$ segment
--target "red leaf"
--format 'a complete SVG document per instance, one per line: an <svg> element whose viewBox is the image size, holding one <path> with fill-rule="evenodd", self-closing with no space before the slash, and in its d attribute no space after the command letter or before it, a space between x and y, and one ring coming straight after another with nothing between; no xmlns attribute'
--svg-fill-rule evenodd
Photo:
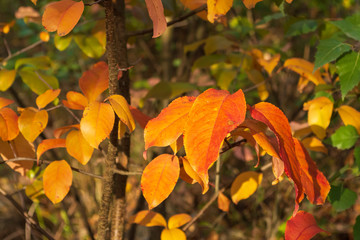
<svg viewBox="0 0 360 240"><path fill-rule="evenodd" d="M209 89L197 97L190 111L184 132L184 144L189 162L193 169L197 172L206 186L208 183L208 169L213 162L215 162L219 154L219 150L226 135L236 128L240 124L244 121L246 108L245 98L242 89L231 95L227 91L221 90Z"/></svg>
<svg viewBox="0 0 360 240"><path fill-rule="evenodd" d="M51 149L58 148L64 148L65 146L65 139L44 139L39 145L36 152L37 156L37 160L39 160L42 154L47 151Z"/></svg>
<svg viewBox="0 0 360 240"><path fill-rule="evenodd" d="M79 84L82 91L87 98L89 102L91 102L95 101L100 94L108 88L108 80L109 76L108 65L104 62L98 62L91 67L90 70L86 71L81 77L79 81Z"/></svg>
<svg viewBox="0 0 360 240"><path fill-rule="evenodd" d="M149 120L152 118L143 113L139 110L136 108L132 106L129 106L131 113L132 114L134 118L138 123L141 127L141 128L145 129L146 126Z"/></svg>
<svg viewBox="0 0 360 240"><path fill-rule="evenodd" d="M167 27L167 23L165 18L163 5L161 0L145 0L149 14L150 17L153 22L153 38L159 37L166 29Z"/></svg>
<svg viewBox="0 0 360 240"><path fill-rule="evenodd" d="M18 117L14 111L12 109L8 108L3 108L1 109L0 110L0 138L4 141L9 141L14 139L18 136L19 132L18 123Z"/></svg>
<svg viewBox="0 0 360 240"><path fill-rule="evenodd" d="M167 146L175 142L180 136L183 132L184 127L188 118L188 114L195 100L195 97L183 97L175 99L168 107L163 109L159 115L155 118L150 120L146 126L144 133L145 145L146 150L153 146Z"/></svg>
<svg viewBox="0 0 360 240"><path fill-rule="evenodd" d="M310 239L317 234L321 232L327 232L322 229L318 227L316 222L313 216L310 214L303 211L299 211L298 213L289 220L287 222L285 232L285 239L288 240L306 240Z"/></svg>
<svg viewBox="0 0 360 240"><path fill-rule="evenodd" d="M149 205L149 210L157 206L168 197L173 190L179 177L180 170L179 161L177 157L173 155L167 154L162 154L150 162L146 167L143 172L141 180L141 188L143 192L144 197Z"/></svg>

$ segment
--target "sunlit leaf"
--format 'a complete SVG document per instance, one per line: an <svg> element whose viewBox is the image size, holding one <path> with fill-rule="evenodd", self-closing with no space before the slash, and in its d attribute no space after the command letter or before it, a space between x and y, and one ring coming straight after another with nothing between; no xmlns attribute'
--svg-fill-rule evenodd
<svg viewBox="0 0 360 240"><path fill-rule="evenodd" d="M229 212L229 209L231 201L222 193L219 193L218 198L217 204L218 202L218 208L223 211L225 212Z"/></svg>
<svg viewBox="0 0 360 240"><path fill-rule="evenodd" d="M128 104L126 100L123 96L119 95L113 95L107 98L109 101L115 112L121 121L128 127L130 132L132 132L135 128L135 122L132 115Z"/></svg>
<svg viewBox="0 0 360 240"><path fill-rule="evenodd" d="M44 139L39 145L36 152L37 158L39 160L42 154L47 151L51 149L58 148L64 148L65 146L65 139Z"/></svg>
<svg viewBox="0 0 360 240"><path fill-rule="evenodd" d="M79 84L82 91L87 98L89 102L91 102L95 101L100 94L108 88L109 74L108 65L104 62L99 62L95 64L87 71L86 72L85 71L79 80Z"/></svg>
<svg viewBox="0 0 360 240"><path fill-rule="evenodd" d="M36 103L39 109L46 107L49 103L56 99L60 93L61 90L59 89L54 90L50 89L44 93L40 95L36 98Z"/></svg>
<svg viewBox="0 0 360 240"><path fill-rule="evenodd" d="M183 5L191 10L193 10L202 6L207 3L207 0L180 0ZM204 20L207 20L207 15L206 11L202 11L202 12L196 14Z"/></svg>
<svg viewBox="0 0 360 240"><path fill-rule="evenodd" d="M285 239L288 240L306 240L310 239L317 234L321 232L327 232L320 228L319 228L313 216L310 214L303 211L299 211L295 216L291 217L291 219L287 221L285 233Z"/></svg>
<svg viewBox="0 0 360 240"><path fill-rule="evenodd" d="M0 91L6 91L13 83L15 79L16 74L16 70L12 70L2 69L0 71Z"/></svg>
<svg viewBox="0 0 360 240"><path fill-rule="evenodd" d="M346 125L348 126L341 126L339 129L338 128L334 134L332 134L329 140L327 138L326 140L330 141L330 144L335 147L342 150L349 149L354 146L357 141L358 140L360 135L357 132L356 128L351 125Z"/></svg>
<svg viewBox="0 0 360 240"><path fill-rule="evenodd" d="M236 177L231 186L231 195L232 201L236 204L241 200L249 198L252 194L254 194L258 187L261 183L262 182L263 174L252 171L248 171L242 173Z"/></svg>
<svg viewBox="0 0 360 240"><path fill-rule="evenodd" d="M207 19L208 17L209 22L214 23L214 21L218 19L220 17L226 15L227 12L229 11L233 4L233 0L207 0L207 4L208 14Z"/></svg>
<svg viewBox="0 0 360 240"><path fill-rule="evenodd" d="M274 175L275 179L272 183L272 185L274 185L278 183L282 177L284 173L284 163L280 158L276 157L272 157L272 171Z"/></svg>
<svg viewBox="0 0 360 240"><path fill-rule="evenodd" d="M178 159L175 155L163 154L156 158L151 161L146 167L143 172L141 180L141 188L143 192L144 197L149 205L149 210L157 206L168 197L173 190L179 177L180 168Z"/></svg>
<svg viewBox="0 0 360 240"><path fill-rule="evenodd" d="M319 70L318 70L313 73L314 65L314 64L307 61L303 59L297 58L292 58L285 61L283 66L297 73L302 77L307 79L314 83L316 85L321 84L325 84L324 80L321 78L321 74Z"/></svg>
<svg viewBox="0 0 360 240"><path fill-rule="evenodd" d="M194 170L191 166L188 160L187 161L187 157L181 157L183 163L183 167L184 171L189 178L193 180L194 181L188 183L194 184L196 182L198 182L201 186L203 190L203 194L207 192L209 188L210 187L206 184L204 182Z"/></svg>
<svg viewBox="0 0 360 240"><path fill-rule="evenodd" d="M254 8L257 3L263 1L261 0L242 0L244 4L246 7L247 8L249 9Z"/></svg>
<svg viewBox="0 0 360 240"><path fill-rule="evenodd" d="M59 35L55 35L54 40L54 46L60 51L65 51L63 50L67 49L71 42L73 38L72 36L60 37Z"/></svg>
<svg viewBox="0 0 360 240"><path fill-rule="evenodd" d="M186 214L178 214L171 216L168 221L168 229L173 229L181 227L183 225L184 225L189 222L192 218L190 215Z"/></svg>
<svg viewBox="0 0 360 240"><path fill-rule="evenodd" d="M68 91L66 95L67 100L62 100L62 103L67 107L71 109L78 110L83 110L87 107L88 103L88 101L86 97L82 94L77 92L72 91Z"/></svg>
<svg viewBox="0 0 360 240"><path fill-rule="evenodd" d="M319 139L315 137L309 137L305 138L301 141L306 148L311 150L314 151L318 152L322 152L326 154L328 153L328 151L327 149Z"/></svg>
<svg viewBox="0 0 360 240"><path fill-rule="evenodd" d="M79 161L81 164L86 165L89 160L90 160L94 150L94 148L89 145L89 144L83 136L81 132L82 131L74 130L69 133L68 134L66 138L66 149L69 154L70 155Z"/></svg>
<svg viewBox="0 0 360 240"><path fill-rule="evenodd" d="M166 221L162 215L152 211L144 210L137 213L129 218L129 222L130 224L133 223L139 224L143 226L149 227L156 226L161 226L165 227L167 226Z"/></svg>
<svg viewBox="0 0 360 240"><path fill-rule="evenodd" d="M79 129L80 129L80 125L78 124L74 125L70 125L58 128L54 130L53 134L55 138L60 138L61 136L69 131L74 128Z"/></svg>
<svg viewBox="0 0 360 240"><path fill-rule="evenodd" d="M5 142L0 140L0 154L3 160L5 161L9 159L12 159L16 157L21 157L34 159L35 157L35 153L33 144L29 142L25 139L21 133L13 140ZM16 161L12 162L7 162L7 166L8 164L14 171L18 172L23 176L25 175L27 171L31 169L33 165L33 161Z"/></svg>
<svg viewBox="0 0 360 240"><path fill-rule="evenodd" d="M84 4L82 1L78 2L70 0L60 0L62 1L53 2L47 5L44 12L42 19L42 23L45 28L50 32L58 31L57 32L59 36L64 36L68 34L75 26L79 20L84 10Z"/></svg>
<svg viewBox="0 0 360 240"><path fill-rule="evenodd" d="M159 37L162 33L163 34L167 27L167 23L165 18L163 5L161 0L145 0L146 5L149 13L149 15L153 23L153 38Z"/></svg>
<svg viewBox="0 0 360 240"><path fill-rule="evenodd" d="M59 84L57 78L53 76L44 74L45 73L35 71L31 69L26 68L19 70L19 74L21 77L23 82L35 93L39 95L40 95L49 89L57 89L59 88Z"/></svg>
<svg viewBox="0 0 360 240"><path fill-rule="evenodd" d="M4 141L8 141L12 140L17 137L17 136L19 132L18 123L18 117L17 115L12 109L8 108L1 108L0 111L0 138Z"/></svg>
<svg viewBox="0 0 360 240"><path fill-rule="evenodd" d="M29 142L33 142L40 134L46 127L48 122L48 115L47 111L43 110L39 111L37 109L31 108L26 108L21 114L18 120L18 124L19 128L20 131Z"/></svg>
<svg viewBox="0 0 360 240"><path fill-rule="evenodd" d="M336 65L338 72L340 80L340 86L342 97L342 99L344 99L348 92L352 90L355 86L359 84L360 80L360 52L352 52L350 53L345 55L339 59L336 63Z"/></svg>
<svg viewBox="0 0 360 240"><path fill-rule="evenodd" d="M359 134L360 134L360 120L359 122L360 116L360 112L350 106L342 105L337 110L341 118L345 125L350 125L354 126Z"/></svg>
<svg viewBox="0 0 360 240"><path fill-rule="evenodd" d="M95 36L79 35L79 34L74 36L75 43L77 44L83 53L87 56L91 58L100 58L104 54L106 49L104 47Z"/></svg>
<svg viewBox="0 0 360 240"><path fill-rule="evenodd" d="M86 140L92 147L97 149L99 144L109 135L112 129L114 124L115 116L114 112L111 106L105 103L101 103L94 101L88 105L85 109L80 124L81 133Z"/></svg>
<svg viewBox="0 0 360 240"><path fill-rule="evenodd" d="M144 131L145 149L147 149L153 146L167 146L171 144L177 140L183 132L190 110L195 100L195 97L182 97L175 100L167 107L163 109L159 115L155 118L150 120L146 126Z"/></svg>
<svg viewBox="0 0 360 240"><path fill-rule="evenodd" d="M71 168L68 163L64 159L59 161L55 161L48 165L45 170L43 174L43 184L45 195L55 204L61 202L66 195L69 191L72 184L72 179L73 177Z"/></svg>
<svg viewBox="0 0 360 240"><path fill-rule="evenodd" d="M197 97L190 111L184 130L184 145L188 160L193 169L197 172L206 186L208 183L208 169L211 164L215 162L218 157L220 148L224 138L240 124L244 121L246 108L245 98L242 89L231 95L227 91L221 90L209 89Z"/></svg>
<svg viewBox="0 0 360 240"><path fill-rule="evenodd" d="M257 59L257 61L265 70L268 74L270 76L271 76L274 69L278 64L280 59L280 54L275 54L271 59L267 60L263 58L261 58Z"/></svg>
<svg viewBox="0 0 360 240"><path fill-rule="evenodd" d="M13 103L14 103L14 101L9 99L0 97L0 109L9 105Z"/></svg>
<svg viewBox="0 0 360 240"><path fill-rule="evenodd" d="M186 240L186 236L184 232L182 230L175 228L173 229L163 229L161 233L161 240Z"/></svg>
<svg viewBox="0 0 360 240"><path fill-rule="evenodd" d="M51 59L47 56L40 56L36 57L26 58L21 58L16 61L15 65L15 69L17 70L22 66L30 67L33 69L39 69L46 70L50 68L51 66Z"/></svg>
<svg viewBox="0 0 360 240"><path fill-rule="evenodd" d="M311 127L312 130L319 139L323 139L326 135L326 130L330 123L330 120L332 115L333 107L333 103L329 98L325 97L320 97L313 100L304 103L304 110L308 110L308 122Z"/></svg>
<svg viewBox="0 0 360 240"><path fill-rule="evenodd" d="M170 145L171 149L172 149L174 154L176 154L183 146L183 136L181 135L176 141L171 144Z"/></svg>

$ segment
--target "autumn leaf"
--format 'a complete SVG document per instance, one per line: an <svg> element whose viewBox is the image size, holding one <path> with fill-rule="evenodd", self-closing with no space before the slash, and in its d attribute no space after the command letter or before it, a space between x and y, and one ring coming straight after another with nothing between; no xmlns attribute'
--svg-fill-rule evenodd
<svg viewBox="0 0 360 240"><path fill-rule="evenodd" d="M344 105L341 105L337 110L341 118L345 125L350 125L354 126L359 134L360 134L360 120L359 122L360 116L360 112L355 109L352 107Z"/></svg>
<svg viewBox="0 0 360 240"><path fill-rule="evenodd" d="M143 192L144 197L149 205L149 210L157 206L168 197L173 190L179 177L180 168L178 159L176 156L168 154L162 154L151 161L146 167L143 172L141 180L141 188Z"/></svg>
<svg viewBox="0 0 360 240"><path fill-rule="evenodd" d="M247 8L249 9L254 8L257 3L262 1L264 0L242 0L244 4L246 7Z"/></svg>
<svg viewBox="0 0 360 240"><path fill-rule="evenodd" d="M258 70L254 69L251 70L246 72L249 79L256 85L257 85L258 94L261 101L265 101L268 97L269 96L269 92L267 91L266 86L265 80L263 76Z"/></svg>
<svg viewBox="0 0 360 240"><path fill-rule="evenodd" d="M88 105L84 111L83 116L80 122L80 126L81 132L83 136L90 145L92 147L97 149L99 144L107 137L108 137L112 129L114 124L115 116L114 112L112 108L109 104L105 103L101 103L94 101Z"/></svg>
<svg viewBox="0 0 360 240"><path fill-rule="evenodd" d="M168 221L168 229L173 229L181 227L183 225L184 225L189 222L192 218L190 215L186 214L178 214L171 216Z"/></svg>
<svg viewBox="0 0 360 240"><path fill-rule="evenodd" d="M18 123L19 129L20 131L29 142L33 142L40 134L46 127L48 122L48 115L47 111L43 110L40 111L34 108L29 107L29 108L24 109L24 111L23 111L18 119Z"/></svg>
<svg viewBox="0 0 360 240"><path fill-rule="evenodd" d="M47 5L44 12L42 19L42 23L46 30L50 32L58 31L57 32L59 36L64 36L68 34L75 26L79 20L84 10L84 4L82 1L78 2L70 0L60 0L62 1L53 2Z"/></svg>
<svg viewBox="0 0 360 240"><path fill-rule="evenodd" d="M148 122L148 121L152 120L150 119L152 118L141 112L141 111L134 107L130 105L129 107L133 117L136 121L141 127L141 128L145 129L146 126Z"/></svg>
<svg viewBox="0 0 360 240"><path fill-rule="evenodd" d="M325 97L319 97L315 99L304 103L304 110L308 110L308 122L311 128L314 133L319 139L323 139L326 135L326 130L330 123L330 121L333 109L333 103L329 98Z"/></svg>
<svg viewBox="0 0 360 240"><path fill-rule="evenodd" d="M150 120L146 126L144 133L145 146L145 150L153 146L167 146L171 144L177 140L183 132L190 110L195 100L195 97L183 97L175 99L168 107L163 109L159 115L155 118Z"/></svg>
<svg viewBox="0 0 360 240"><path fill-rule="evenodd" d="M161 0L145 0L146 5L149 13L149 15L153 23L153 38L159 37L162 33L163 34L167 27L167 23L165 18L163 5Z"/></svg>
<svg viewBox="0 0 360 240"><path fill-rule="evenodd" d="M84 72L80 79L79 80L79 84L82 91L87 98L89 102L91 102L95 101L100 94L108 88L109 74L108 66L105 62L101 61L93 65L92 66L88 71Z"/></svg>
<svg viewBox="0 0 360 240"><path fill-rule="evenodd" d="M214 23L214 21L223 16L229 11L233 4L233 0L207 0L208 18L209 22Z"/></svg>
<svg viewBox="0 0 360 240"><path fill-rule="evenodd" d="M144 210L137 213L129 218L129 223L135 223L144 226L148 227L157 226L161 226L165 227L167 226L166 221L162 215L152 211Z"/></svg>
<svg viewBox="0 0 360 240"><path fill-rule="evenodd" d="M308 149L313 150L311 151L322 152L327 155L328 151L327 149L324 145L318 138L314 137L309 137L305 138L301 141L304 146Z"/></svg>
<svg viewBox="0 0 360 240"><path fill-rule="evenodd" d="M231 203L229 199L222 193L219 193L218 198L218 202L217 200L218 206L218 208L223 211L225 212L229 212L230 203Z"/></svg>
<svg viewBox="0 0 360 240"><path fill-rule="evenodd" d="M84 110L88 104L88 101L86 97L82 94L77 92L72 91L68 91L66 95L67 100L62 100L63 105L71 109L78 110Z"/></svg>
<svg viewBox="0 0 360 240"><path fill-rule="evenodd" d="M60 93L61 90L59 89L54 90L50 89L44 93L40 95L36 98L36 103L39 109L41 109L45 107L51 102L55 99L57 98Z"/></svg>
<svg viewBox="0 0 360 240"><path fill-rule="evenodd" d="M163 229L161 233L161 240L186 240L186 236L184 232L181 230L176 228L174 229Z"/></svg>
<svg viewBox="0 0 360 240"><path fill-rule="evenodd" d="M126 100L123 96L119 95L113 95L107 98L109 101L115 112L119 118L128 128L131 133L135 128L135 122L132 115L128 104Z"/></svg>
<svg viewBox="0 0 360 240"><path fill-rule="evenodd" d="M76 125L70 125L58 128L54 130L53 134L55 138L60 138L61 136L69 131L74 128L76 129L80 129L80 125L78 124L74 124Z"/></svg>
<svg viewBox="0 0 360 240"><path fill-rule="evenodd" d="M9 141L15 139L19 133L18 122L18 117L17 115L12 109L8 108L0 108L0 138L4 141Z"/></svg>
<svg viewBox="0 0 360 240"><path fill-rule="evenodd" d="M72 184L72 172L71 168L68 163L64 159L59 161L55 161L49 164L44 171L43 176L43 184L45 195L55 204L61 202L66 195L69 191Z"/></svg>
<svg viewBox="0 0 360 240"><path fill-rule="evenodd" d="M2 69L0 71L0 91L6 91L13 83L15 79L16 75L16 70L12 70Z"/></svg>
<svg viewBox="0 0 360 240"><path fill-rule="evenodd" d="M39 36L42 41L44 42L48 42L50 39L50 34L48 32L44 31L40 32Z"/></svg>
<svg viewBox="0 0 360 240"><path fill-rule="evenodd" d="M208 183L208 169L211 164L215 162L218 157L220 148L224 138L240 124L244 121L246 108L245 98L242 89L231 95L227 91L221 90L209 89L197 97L190 111L184 131L184 145L188 160L193 169L196 171L206 186Z"/></svg>
<svg viewBox="0 0 360 240"><path fill-rule="evenodd" d="M303 211L299 211L298 213L289 220L288 220L286 224L285 235L285 239L288 240L306 240L310 239L320 232L327 232L320 228L319 228L313 216L309 213Z"/></svg>
<svg viewBox="0 0 360 240"><path fill-rule="evenodd" d="M13 140L4 142L5 141L0 140L0 155L5 162L9 159L13 159L16 157L21 157L34 159L35 157L35 153L33 144L27 141L21 133ZM33 161L14 161L12 162L6 162L7 165L15 171L19 173L23 176L25 176L26 172L31 169L33 165Z"/></svg>
<svg viewBox="0 0 360 240"><path fill-rule="evenodd" d="M200 177L197 172L194 171L194 170L187 159L187 157L181 157L181 161L182 159L184 173L193 181L189 182L191 184L195 184L193 183L198 182L202 188L203 191L201 192L204 194L208 191L209 187L207 183L206 185L203 180Z"/></svg>
<svg viewBox="0 0 360 240"><path fill-rule="evenodd" d="M65 146L65 139L44 139L39 145L36 152L37 158L37 160L39 160L42 154L47 151L51 149L58 148L64 148Z"/></svg>
<svg viewBox="0 0 360 240"><path fill-rule="evenodd" d="M86 165L89 160L90 160L94 150L94 148L89 145L89 144L83 136L81 132L82 131L74 130L69 133L68 134L66 138L66 149L69 154L70 155L79 161L81 164Z"/></svg>
<svg viewBox="0 0 360 240"><path fill-rule="evenodd" d="M207 0L180 0L183 5L187 8L191 10L197 9L198 8L206 4L207 2ZM207 20L207 13L206 11L202 11L196 14L204 20Z"/></svg>
<svg viewBox="0 0 360 240"><path fill-rule="evenodd" d="M14 101L9 99L0 97L0 109L9 105L13 103Z"/></svg>
<svg viewBox="0 0 360 240"><path fill-rule="evenodd" d="M231 195L232 201L236 204L241 200L249 198L256 191L258 187L261 183L262 182L263 174L252 171L248 171L242 173L236 177L231 186Z"/></svg>

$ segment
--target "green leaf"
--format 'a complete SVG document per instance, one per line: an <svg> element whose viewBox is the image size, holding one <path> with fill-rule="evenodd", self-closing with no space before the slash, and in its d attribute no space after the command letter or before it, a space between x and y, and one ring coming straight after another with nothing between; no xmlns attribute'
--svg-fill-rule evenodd
<svg viewBox="0 0 360 240"><path fill-rule="evenodd" d="M268 15L264 17L258 22L254 25L257 26L270 22L270 21L279 19L284 17L287 16L287 15L282 12L277 12L279 13L273 13L275 14Z"/></svg>
<svg viewBox="0 0 360 240"><path fill-rule="evenodd" d="M202 68L209 67L214 64L222 62L224 62L226 58L226 56L224 55L212 54L214 55L203 56L197 59L194 63L192 69L193 70L197 68Z"/></svg>
<svg viewBox="0 0 360 240"><path fill-rule="evenodd" d="M357 215L356 221L353 227L353 236L354 240L360 240L360 214L358 217Z"/></svg>
<svg viewBox="0 0 360 240"><path fill-rule="evenodd" d="M54 38L54 44L56 48L60 51L64 51L69 46L71 42L73 37L72 36L60 37L60 36L56 34Z"/></svg>
<svg viewBox="0 0 360 240"><path fill-rule="evenodd" d="M331 186L331 188L330 192L328 196L333 208L338 212L343 211L349 208L355 203L357 198L357 194L349 189L345 188L344 189L342 185L340 186Z"/></svg>
<svg viewBox="0 0 360 240"><path fill-rule="evenodd" d="M341 30L345 35L358 41L360 41L360 31L359 27L352 23L352 21L344 20L340 20L338 21L332 21L331 23L333 24Z"/></svg>
<svg viewBox="0 0 360 240"><path fill-rule="evenodd" d="M49 57L45 56L38 56L40 57L26 58L22 58L17 60L15 64L15 68L16 70L22 66L24 65L35 69L41 69L45 70L50 68L51 64L51 60Z"/></svg>
<svg viewBox="0 0 360 240"><path fill-rule="evenodd" d="M316 30L318 26L317 21L313 20L301 20L297 22L293 24L292 24L286 33L286 36L290 37L291 36L295 36L312 32Z"/></svg>
<svg viewBox="0 0 360 240"><path fill-rule="evenodd" d="M352 52L350 53L345 55L337 61L336 65L338 72L340 80L341 90L343 100L344 99L347 93L352 90L355 86L359 84L360 80L360 53L358 52Z"/></svg>
<svg viewBox="0 0 360 240"><path fill-rule="evenodd" d="M317 51L315 55L315 62L314 71L326 64L335 60L343 54L348 51L351 50L351 46L347 44L341 42L335 39L327 39L325 40L320 40L320 42L317 48Z"/></svg>
<svg viewBox="0 0 360 240"><path fill-rule="evenodd" d="M360 147L355 147L354 152L354 154L355 162L359 169L360 171Z"/></svg>
<svg viewBox="0 0 360 240"><path fill-rule="evenodd" d="M331 135L330 140L330 144L335 147L342 150L348 149L354 146L359 137L356 128L351 125L346 125L348 126L342 126L338 129L337 129L335 133Z"/></svg>
<svg viewBox="0 0 360 240"><path fill-rule="evenodd" d="M45 73L37 72L30 68L24 68L19 71L19 75L20 75L24 83L29 86L30 89L34 92L39 95L43 93L47 90L52 88L55 89L59 88L59 84L57 79L53 76L44 74Z"/></svg>
<svg viewBox="0 0 360 240"><path fill-rule="evenodd" d="M221 50L225 50L229 48L233 45L233 42L222 36L216 35L217 36L212 36L206 39L204 48L205 54L205 55L209 55L217 51Z"/></svg>
<svg viewBox="0 0 360 240"><path fill-rule="evenodd" d="M91 58L99 58L105 53L105 49L100 43L97 38L93 37L95 36L76 35L74 38L75 41L84 54Z"/></svg>
<svg viewBox="0 0 360 240"><path fill-rule="evenodd" d="M236 78L237 74L237 71L235 70L227 70L225 69L220 73L218 78L217 79L217 85L221 88L219 89L225 90L229 90L229 87L232 81Z"/></svg>

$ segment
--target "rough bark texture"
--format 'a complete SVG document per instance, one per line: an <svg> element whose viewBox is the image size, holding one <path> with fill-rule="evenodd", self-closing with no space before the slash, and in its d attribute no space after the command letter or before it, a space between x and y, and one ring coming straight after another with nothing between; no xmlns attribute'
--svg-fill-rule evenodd
<svg viewBox="0 0 360 240"><path fill-rule="evenodd" d="M107 157L105 163L105 170L103 184L103 192L99 215L98 232L97 239L112 239L123 239L125 208L125 192L127 177L120 175L114 175L112 169L117 168L122 170L126 170L129 156L130 144L130 138L127 134L121 141L121 147L119 147L118 138L118 126L119 120L116 116L114 127L110 135ZM114 2L110 0L106 0L103 4L105 8L106 18L107 54L109 69L109 95L118 94L123 95L130 103L129 86L129 79L128 72L124 71L121 78L118 80L119 69L127 69L128 65L126 44L125 15L124 11L125 7L124 0L118 0ZM111 209L111 225L109 221L110 215ZM110 224L111 226L111 234L110 231Z"/></svg>

